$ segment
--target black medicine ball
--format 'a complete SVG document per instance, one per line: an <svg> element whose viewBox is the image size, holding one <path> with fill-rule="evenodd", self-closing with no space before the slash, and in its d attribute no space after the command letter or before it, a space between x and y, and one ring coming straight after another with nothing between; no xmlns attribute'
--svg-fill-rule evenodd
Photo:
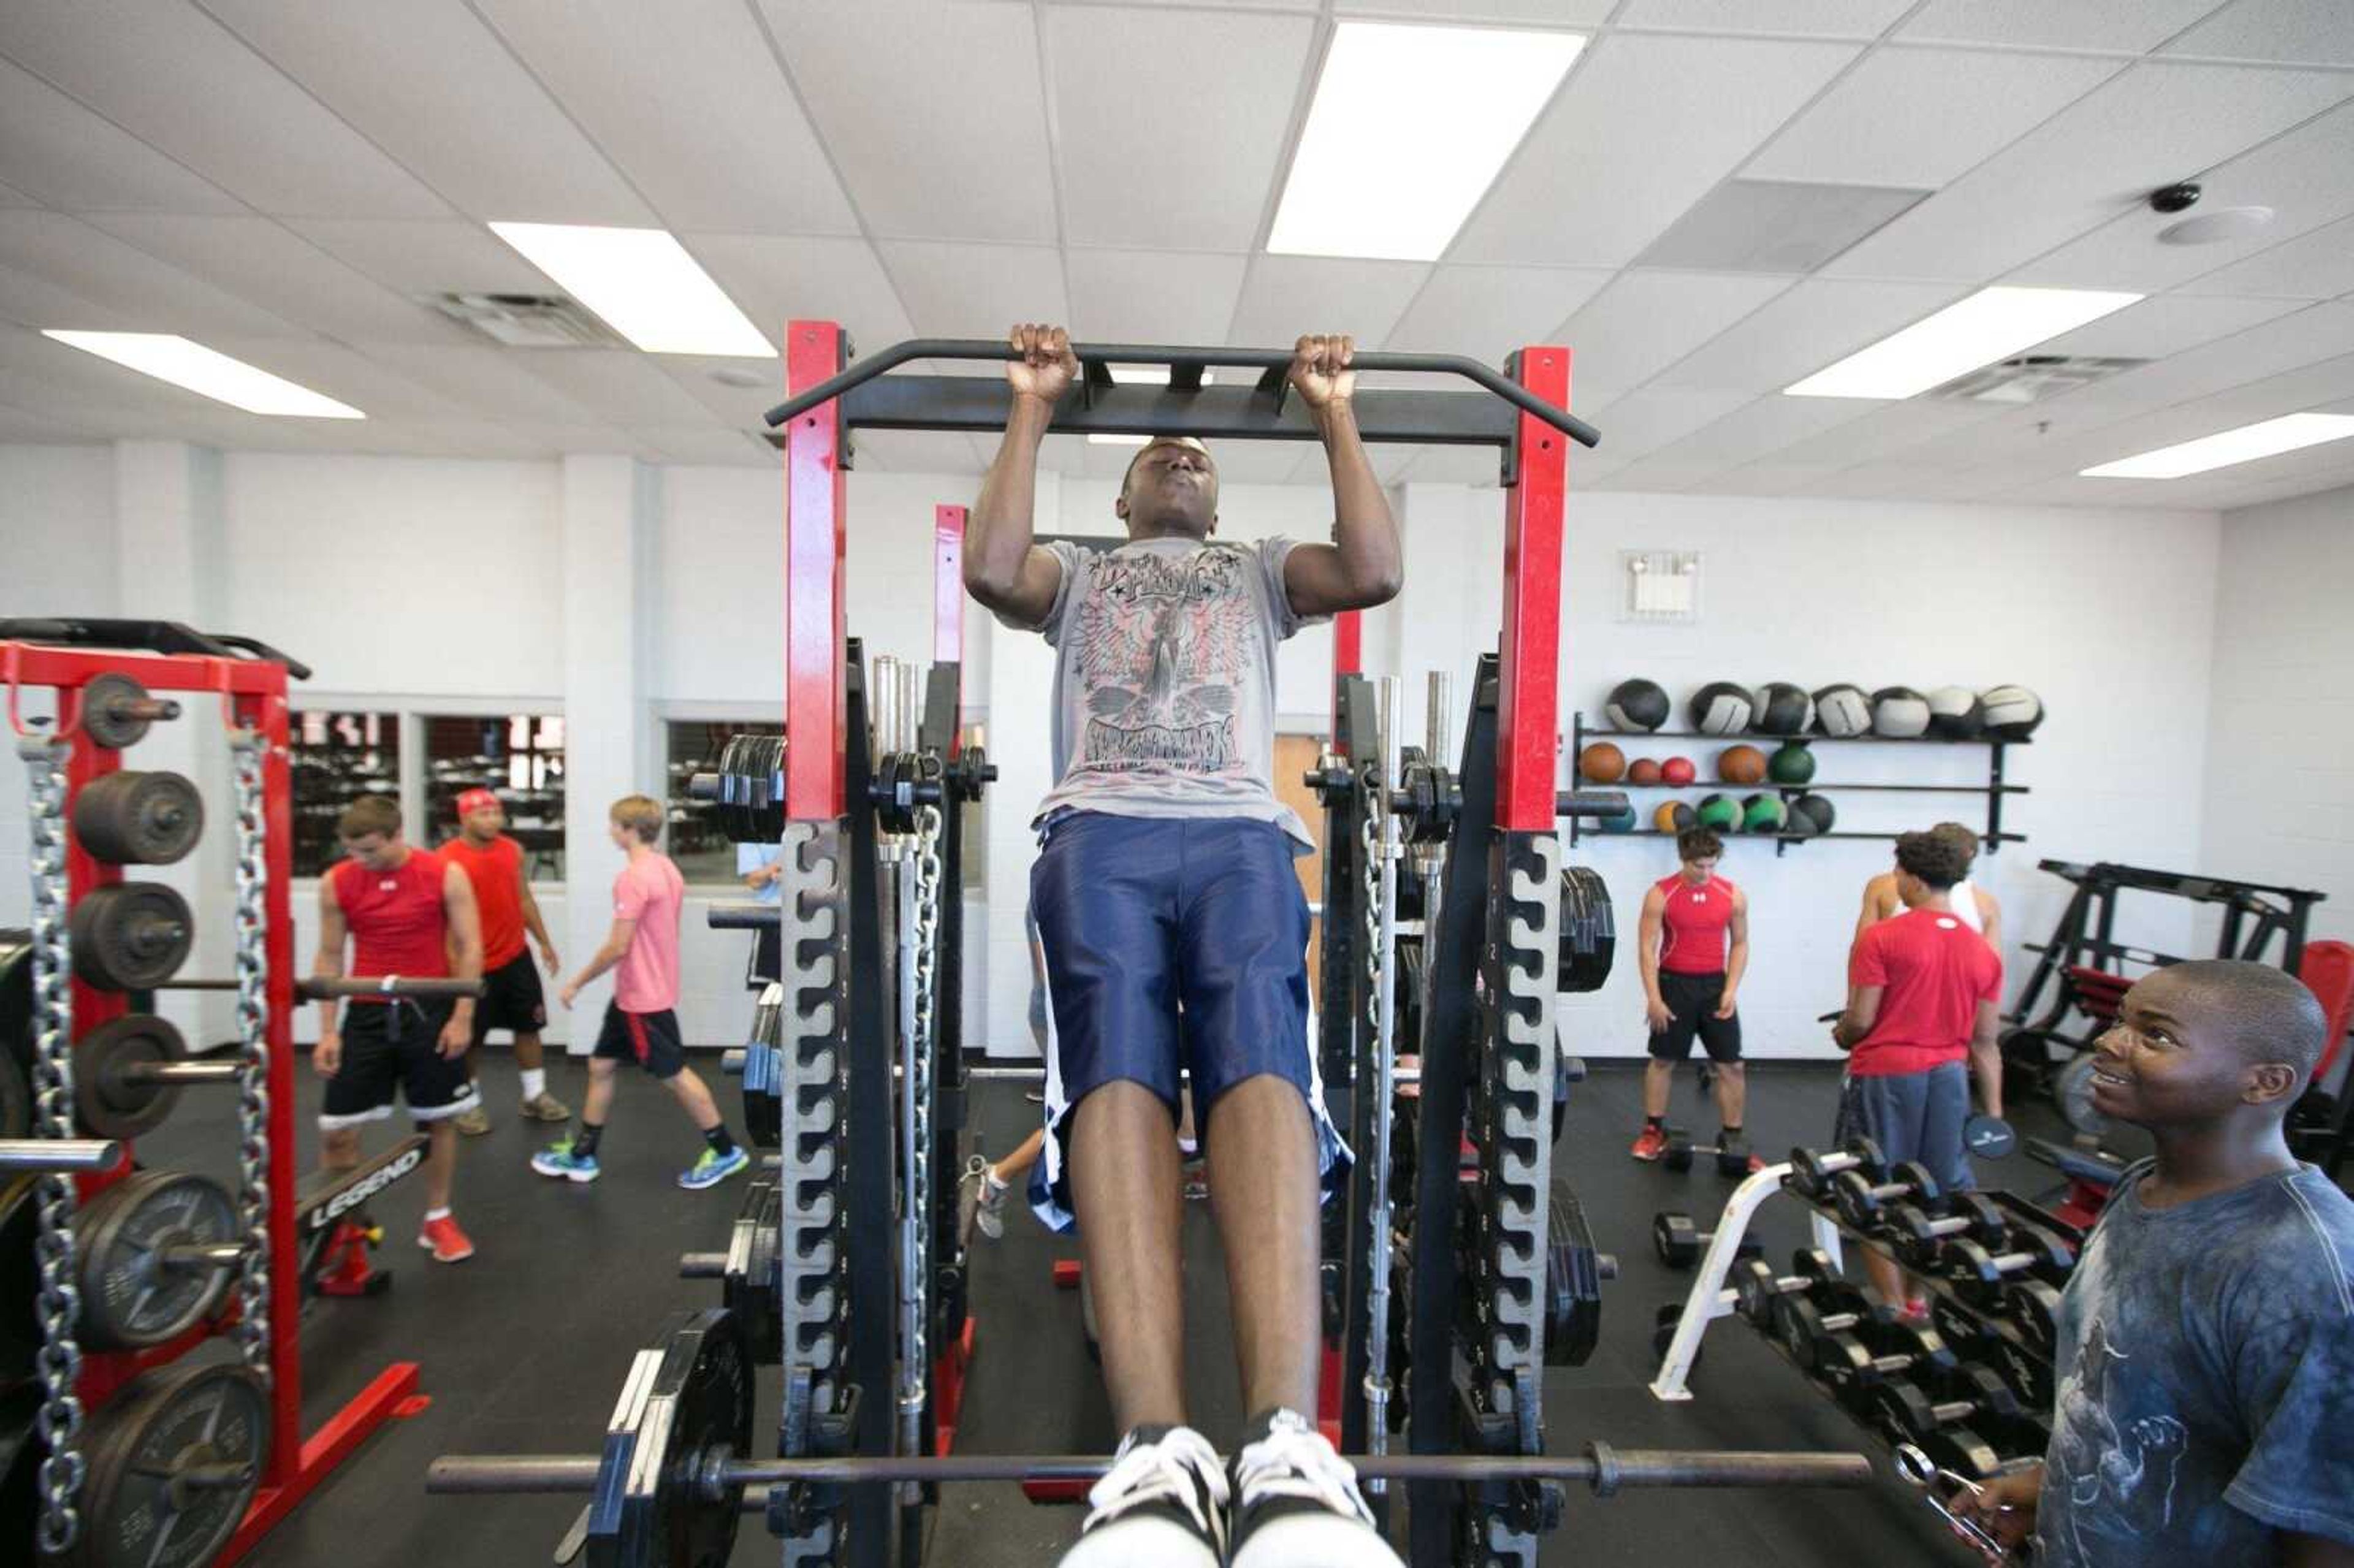
<svg viewBox="0 0 2354 1568"><path fill-rule="evenodd" d="M1804 734L1815 716L1815 704L1806 690L1789 683L1771 682L1756 691L1753 728L1759 733L1776 736L1795 736Z"/></svg>
<svg viewBox="0 0 2354 1568"><path fill-rule="evenodd" d="M2025 740L2043 720L2044 709L2037 694L2021 685L2004 685L1988 689L1982 697L1986 734L1995 737L2009 740Z"/></svg>
<svg viewBox="0 0 2354 1568"><path fill-rule="evenodd" d="M1648 732L1659 729L1671 715L1671 702L1663 687L1648 679L1633 678L1620 683L1611 690L1605 711L1614 727L1621 730Z"/></svg>
<svg viewBox="0 0 2354 1568"><path fill-rule="evenodd" d="M1750 691L1731 682L1715 682L1703 686L1690 699L1689 711L1693 729L1707 735L1738 734L1749 727L1755 705Z"/></svg>
<svg viewBox="0 0 2354 1568"><path fill-rule="evenodd" d="M1837 817L1831 803L1825 796L1809 793L1799 796L1789 803L1786 831L1795 834L1813 835L1831 832Z"/></svg>
<svg viewBox="0 0 2354 1568"><path fill-rule="evenodd" d="M1872 726L1871 701L1861 688L1851 683L1833 683L1813 693L1816 730L1830 737L1850 737L1869 733Z"/></svg>

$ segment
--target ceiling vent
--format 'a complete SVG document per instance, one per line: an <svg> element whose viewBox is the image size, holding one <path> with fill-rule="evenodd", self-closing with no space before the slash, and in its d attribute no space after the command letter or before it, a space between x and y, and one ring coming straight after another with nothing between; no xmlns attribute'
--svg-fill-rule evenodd
<svg viewBox="0 0 2354 1568"><path fill-rule="evenodd" d="M1936 399L2020 406L2044 401L2150 363L2143 358L2024 355L1982 367L1933 389L1927 396Z"/></svg>
<svg viewBox="0 0 2354 1568"><path fill-rule="evenodd" d="M517 293L448 292L429 296L428 302L461 323L505 346L531 348L623 347L631 346L584 307L565 296Z"/></svg>

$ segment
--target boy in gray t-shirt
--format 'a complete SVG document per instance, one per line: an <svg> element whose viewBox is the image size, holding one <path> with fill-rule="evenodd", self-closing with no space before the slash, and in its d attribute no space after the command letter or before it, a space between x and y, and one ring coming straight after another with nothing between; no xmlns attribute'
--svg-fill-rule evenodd
<svg viewBox="0 0 2354 1568"><path fill-rule="evenodd" d="M2099 1040L2093 1097L2104 1114L2149 1129L2158 1153L2122 1176L2068 1281L2057 1330L2054 1434L2043 1466L1995 1482L1963 1506L2008 1545L2033 1536L2048 1568L2119 1568L2127 1564L2354 1563L2354 1202L2320 1171L2289 1155L2282 1122L2322 1053L2325 1022L2314 993L2282 969L2211 959L2158 969L2127 992L2117 1025Z"/></svg>

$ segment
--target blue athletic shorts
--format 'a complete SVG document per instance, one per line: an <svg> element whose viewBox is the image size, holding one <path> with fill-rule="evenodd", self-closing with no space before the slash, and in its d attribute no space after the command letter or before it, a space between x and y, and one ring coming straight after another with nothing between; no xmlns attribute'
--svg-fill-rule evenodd
<svg viewBox="0 0 2354 1568"><path fill-rule="evenodd" d="M1190 1075L1197 1132L1205 1136L1213 1108L1226 1088L1268 1073L1295 1085L1310 1110L1328 1201L1351 1159L1327 1113L1310 1036L1306 954L1310 917L1293 867L1293 842L1276 823L1236 818L1141 818L1079 811L1049 822L1031 875L1031 898L1048 974L1045 1117L1049 1137L1033 1174L1029 1196L1041 1220L1058 1232L1073 1224L1067 1180L1072 1109L1093 1089L1118 1079L1145 1084L1178 1116L1181 1064Z"/></svg>
<svg viewBox="0 0 2354 1568"><path fill-rule="evenodd" d="M1926 1167L1944 1192L1967 1191L1976 1186L1962 1131L1970 1113L1969 1084L1966 1064L1949 1061L1922 1073L1849 1077L1844 1084L1834 1137L1835 1145L1859 1135L1872 1139L1889 1165L1915 1160Z"/></svg>

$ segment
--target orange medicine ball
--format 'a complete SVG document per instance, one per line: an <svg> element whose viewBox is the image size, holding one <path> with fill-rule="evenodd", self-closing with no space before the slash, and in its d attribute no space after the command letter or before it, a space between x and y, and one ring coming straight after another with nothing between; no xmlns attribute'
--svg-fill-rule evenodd
<svg viewBox="0 0 2354 1568"><path fill-rule="evenodd" d="M1767 758L1758 747L1747 745L1735 745L1720 753L1715 760L1720 779L1727 783L1747 785L1764 782L1767 772Z"/></svg>
<svg viewBox="0 0 2354 1568"><path fill-rule="evenodd" d="M1638 786L1657 786L1662 780L1662 768L1657 759L1645 758L1635 759L1629 766L1627 778L1628 783Z"/></svg>
<svg viewBox="0 0 2354 1568"><path fill-rule="evenodd" d="M1625 775L1628 761L1619 747L1610 742L1596 742L1586 746L1579 755L1578 770L1585 779L1600 783L1614 783Z"/></svg>

